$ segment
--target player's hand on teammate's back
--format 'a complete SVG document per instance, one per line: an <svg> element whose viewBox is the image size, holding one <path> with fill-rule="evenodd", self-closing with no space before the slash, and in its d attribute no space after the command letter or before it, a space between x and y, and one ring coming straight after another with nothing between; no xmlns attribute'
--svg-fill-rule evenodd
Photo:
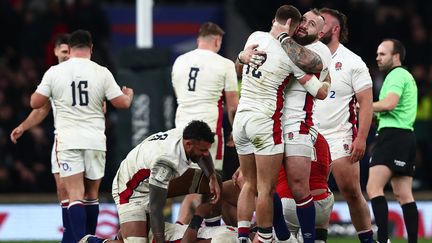
<svg viewBox="0 0 432 243"><path fill-rule="evenodd" d="M365 139L361 139L357 137L353 142L351 148L351 155L350 159L352 163L355 163L362 159L364 155L366 147L366 141Z"/></svg>
<svg viewBox="0 0 432 243"><path fill-rule="evenodd" d="M24 132L24 129L21 125L17 127L11 132L10 137L11 141L15 144L16 144L18 139L22 136Z"/></svg>
<svg viewBox="0 0 432 243"><path fill-rule="evenodd" d="M245 48L245 49L241 54L241 61L250 65L251 67L256 69L261 66L264 62L266 58L266 52L257 50L257 49L259 45L257 44L253 44L249 46Z"/></svg>

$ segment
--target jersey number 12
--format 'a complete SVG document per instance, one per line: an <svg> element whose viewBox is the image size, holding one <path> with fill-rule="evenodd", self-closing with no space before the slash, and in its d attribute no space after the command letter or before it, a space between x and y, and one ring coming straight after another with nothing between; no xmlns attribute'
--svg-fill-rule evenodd
<svg viewBox="0 0 432 243"><path fill-rule="evenodd" d="M71 84L72 92L72 106L76 106L77 104L77 98L79 101L79 106L87 106L88 104L88 89L87 91L88 86L88 82L86 81L81 81L77 82L73 81Z"/></svg>

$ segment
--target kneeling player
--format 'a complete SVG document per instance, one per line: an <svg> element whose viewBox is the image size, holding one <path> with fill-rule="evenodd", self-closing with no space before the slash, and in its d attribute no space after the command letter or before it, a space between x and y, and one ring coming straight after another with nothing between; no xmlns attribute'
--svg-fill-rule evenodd
<svg viewBox="0 0 432 243"><path fill-rule="evenodd" d="M148 214L150 219L151 226L156 242L165 242L164 231L163 209L167 197L172 197L186 194L190 192L196 192L197 187L193 181L200 181L201 176L193 171L187 170L192 163L197 163L209 179L208 187L206 192L214 196L213 203L218 202L220 195L220 187L209 155L209 149L214 140L214 136L207 124L201 121L192 121L184 130L178 129L173 129L166 132L158 133L150 136L132 150L123 161L114 179L112 193L118 210L122 240L112 242L122 242L145 243L148 239ZM103 242L104 240L86 236L79 242ZM169 190L168 185L175 177L179 181L173 185L183 183ZM197 174L199 180L193 180ZM184 174L184 177L177 178Z"/></svg>

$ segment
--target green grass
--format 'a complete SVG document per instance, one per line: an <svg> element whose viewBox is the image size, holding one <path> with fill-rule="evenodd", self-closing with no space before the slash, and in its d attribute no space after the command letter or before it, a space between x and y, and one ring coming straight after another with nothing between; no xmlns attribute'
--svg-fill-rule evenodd
<svg viewBox="0 0 432 243"><path fill-rule="evenodd" d="M351 238L337 237L330 237L327 242L330 243L359 243L359 240L356 238ZM394 243L405 243L407 242L406 239L391 239L391 242ZM424 243L431 242L431 239L420 239L419 238L418 243Z"/></svg>
<svg viewBox="0 0 432 243"><path fill-rule="evenodd" d="M327 242L330 243L359 243L359 241L357 238L349 237L351 238L341 237L330 237ZM58 241L0 241L0 243L58 243ZM406 240L404 239L391 239L391 242L394 243L406 243ZM421 239L417 242L420 243L424 243L431 242L432 240L432 239Z"/></svg>

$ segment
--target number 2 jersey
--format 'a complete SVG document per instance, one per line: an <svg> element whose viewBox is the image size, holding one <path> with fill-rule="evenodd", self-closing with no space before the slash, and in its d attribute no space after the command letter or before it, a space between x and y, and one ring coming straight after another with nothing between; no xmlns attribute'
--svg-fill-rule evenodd
<svg viewBox="0 0 432 243"><path fill-rule="evenodd" d="M106 150L105 125L105 120L102 108L105 98L110 100L123 94L109 70L86 58L72 58L67 61L63 62L48 69L44 75L42 80L37 89L36 92L47 97L51 97L53 108L56 110L54 119L57 136L57 151L73 149L81 149Z"/></svg>
<svg viewBox="0 0 432 243"><path fill-rule="evenodd" d="M238 92L237 78L234 65L232 61L219 55L213 51L202 49L196 49L179 56L173 64L172 75L172 83L176 94L178 106L176 113L175 123L177 127L181 128L186 127L189 122L193 120L202 120L208 124L213 132L221 135L222 123L224 92L234 91Z"/></svg>
<svg viewBox="0 0 432 243"><path fill-rule="evenodd" d="M323 100L316 100L316 113L317 124L319 131L330 143L329 139L351 136L356 137L356 125L357 119L355 107L356 103L355 94L373 86L372 81L367 66L360 57L341 44L339 46L332 56L332 61L330 67L331 85L331 89L327 98Z"/></svg>

